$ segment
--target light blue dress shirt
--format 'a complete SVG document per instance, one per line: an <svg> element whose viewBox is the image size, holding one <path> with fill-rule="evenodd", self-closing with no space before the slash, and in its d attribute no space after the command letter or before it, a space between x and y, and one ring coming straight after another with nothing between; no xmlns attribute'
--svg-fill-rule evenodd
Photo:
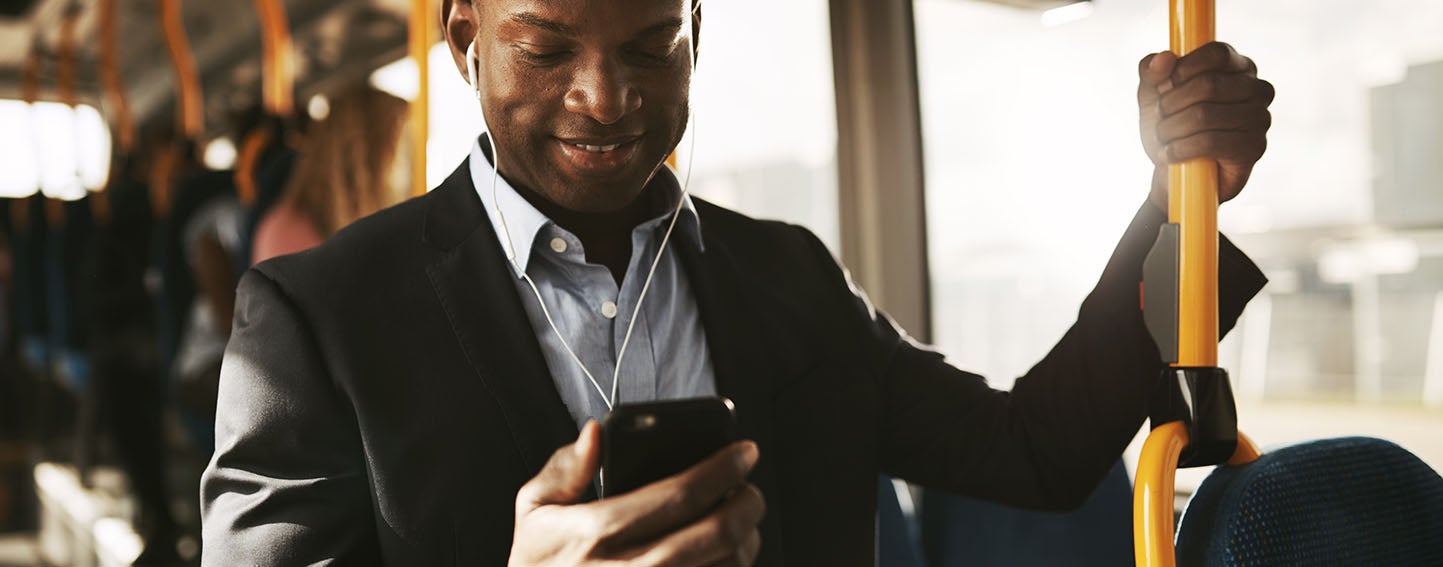
<svg viewBox="0 0 1443 567"><path fill-rule="evenodd" d="M504 251L507 237L497 211L504 213L517 263L511 268L517 289L558 392L579 427L590 419L600 420L607 410L606 402L565 349L547 321L535 293L521 276L524 271L535 283L559 331L609 396L616 362L641 289L681 192L673 171L662 167L653 183L668 192L669 212L640 224L632 232L632 255L620 288L605 265L587 263L582 242L531 205L503 177L497 177L494 201L492 193L492 168L478 138L470 153L470 175ZM715 381L704 332L691 287L676 252L678 246L702 246L699 219L689 197L685 198L675 230L659 263L622 362L617 391L617 404L716 395Z"/></svg>

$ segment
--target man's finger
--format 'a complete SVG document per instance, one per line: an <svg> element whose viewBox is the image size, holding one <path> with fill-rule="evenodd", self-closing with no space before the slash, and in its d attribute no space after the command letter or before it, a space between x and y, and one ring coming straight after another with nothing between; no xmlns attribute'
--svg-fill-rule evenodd
<svg viewBox="0 0 1443 567"><path fill-rule="evenodd" d="M1201 74L1161 95L1159 106L1164 116L1171 115L1201 102L1226 103L1244 102L1265 95L1268 89L1262 88L1265 82L1237 73L1210 72Z"/></svg>
<svg viewBox="0 0 1443 567"><path fill-rule="evenodd" d="M1171 52L1166 51L1148 55L1139 62L1139 76L1138 99L1140 104L1144 107L1155 105L1159 97L1160 89L1169 79L1177 60Z"/></svg>
<svg viewBox="0 0 1443 567"><path fill-rule="evenodd" d="M518 515L540 506L555 504L570 504L576 502L583 495L598 471L600 447L599 426L595 421L588 421L581 431L576 442L558 449L551 457L538 475L522 487L517 498L517 509Z"/></svg>
<svg viewBox="0 0 1443 567"><path fill-rule="evenodd" d="M1237 132L1210 131L1200 133L1169 142L1164 149L1164 154L1168 163L1176 163L1199 158L1207 158L1237 162L1254 162L1262 156L1266 149L1266 137L1257 132Z"/></svg>
<svg viewBox="0 0 1443 567"><path fill-rule="evenodd" d="M1203 102L1167 117L1158 123L1156 136L1159 142L1166 144L1201 133L1216 131L1236 131L1251 132L1266 131L1271 125L1271 114L1264 108L1251 104L1226 104Z"/></svg>
<svg viewBox="0 0 1443 567"><path fill-rule="evenodd" d="M742 485L758 458L757 446L749 440L730 444L705 460L678 474L621 495L585 505L596 508L606 525L600 528L616 545L653 539L694 521L709 511L730 492Z"/></svg>
<svg viewBox="0 0 1443 567"><path fill-rule="evenodd" d="M1229 44L1218 42L1211 42L1181 57L1172 71L1172 80L1174 84L1181 84L1204 72L1217 71L1249 73L1256 73L1256 67L1250 59L1240 54Z"/></svg>
<svg viewBox="0 0 1443 567"><path fill-rule="evenodd" d="M748 544L754 533L759 546L758 525L765 513L765 505L761 492L748 483L727 498L723 505L710 514L678 531L660 539L642 556L641 564L694 565L709 565L737 555Z"/></svg>

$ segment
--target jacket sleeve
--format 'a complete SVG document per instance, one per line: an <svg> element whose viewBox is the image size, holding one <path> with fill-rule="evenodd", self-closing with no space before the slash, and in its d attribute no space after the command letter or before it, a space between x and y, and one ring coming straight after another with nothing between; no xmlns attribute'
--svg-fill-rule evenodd
<svg viewBox="0 0 1443 567"><path fill-rule="evenodd" d="M1166 218L1157 208L1144 204L1118 244L1098 283L1081 305L1077 320L1048 354L1015 383L1011 392L991 389L984 378L952 368L940 354L913 342L884 315L871 308L864 295L853 286L852 307L863 316L862 329L881 392L881 459L884 472L930 487L1020 507L1039 509L1070 509L1082 505L1129 444L1147 415L1147 401L1160 381L1164 363L1142 320L1139 292L1143 261ZM1248 301L1267 283L1260 270L1227 239L1219 236L1219 323L1224 333L1233 326Z"/></svg>
<svg viewBox="0 0 1443 567"><path fill-rule="evenodd" d="M303 316L274 280L253 269L240 282L233 333L224 358L219 389L216 425L216 451L202 478L203 565L272 565L371 564L379 562L364 458L354 415L348 400L329 377L315 339Z"/></svg>

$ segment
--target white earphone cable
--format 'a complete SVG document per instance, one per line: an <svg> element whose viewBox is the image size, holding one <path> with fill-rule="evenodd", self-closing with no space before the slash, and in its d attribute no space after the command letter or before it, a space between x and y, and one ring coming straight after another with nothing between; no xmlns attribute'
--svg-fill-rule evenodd
<svg viewBox="0 0 1443 567"><path fill-rule="evenodd" d="M491 132L486 136L491 153L493 172L491 183L491 197L504 237L508 261L532 290L545 317L554 335L561 343L565 350L587 378L609 410L615 406L622 363L639 314L660 261L663 255L689 193L689 185L696 142L697 127L695 117L691 116L692 143L688 150L688 160L680 194L667 229L651 264L634 308L617 357L609 396L576 353L557 326L535 282L519 265L516 259L516 252L505 216L498 200L499 156Z"/></svg>

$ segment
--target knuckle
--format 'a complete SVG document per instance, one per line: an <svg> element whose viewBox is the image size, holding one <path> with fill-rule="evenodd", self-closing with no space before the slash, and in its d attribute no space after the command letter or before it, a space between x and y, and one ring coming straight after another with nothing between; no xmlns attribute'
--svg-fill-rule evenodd
<svg viewBox="0 0 1443 567"><path fill-rule="evenodd" d="M1201 99L1205 100L1209 100L1217 98L1224 88L1225 75L1217 74L1207 74L1199 77L1198 94Z"/></svg>
<svg viewBox="0 0 1443 567"><path fill-rule="evenodd" d="M1259 88L1262 94L1263 99L1269 104L1274 100L1276 93L1275 87L1269 82L1265 80L1259 80Z"/></svg>
<svg viewBox="0 0 1443 567"><path fill-rule="evenodd" d="M1189 119L1194 122L1200 124L1205 124L1211 121L1214 117L1215 111L1211 104L1202 103L1192 106L1189 111Z"/></svg>
<svg viewBox="0 0 1443 567"><path fill-rule="evenodd" d="M752 505L754 510L756 511L755 516L757 520L764 516L767 508L765 497L757 487L749 483L743 487L743 497L747 499Z"/></svg>
<svg viewBox="0 0 1443 567"><path fill-rule="evenodd" d="M688 515L698 508L699 504L699 497L695 491L683 486L679 486L672 490L671 489L661 505L666 512L679 516Z"/></svg>
<svg viewBox="0 0 1443 567"><path fill-rule="evenodd" d="M708 534L723 547L730 549L738 547L744 540L745 535L750 530L743 519L734 516L727 518L716 518L708 522L706 529Z"/></svg>

